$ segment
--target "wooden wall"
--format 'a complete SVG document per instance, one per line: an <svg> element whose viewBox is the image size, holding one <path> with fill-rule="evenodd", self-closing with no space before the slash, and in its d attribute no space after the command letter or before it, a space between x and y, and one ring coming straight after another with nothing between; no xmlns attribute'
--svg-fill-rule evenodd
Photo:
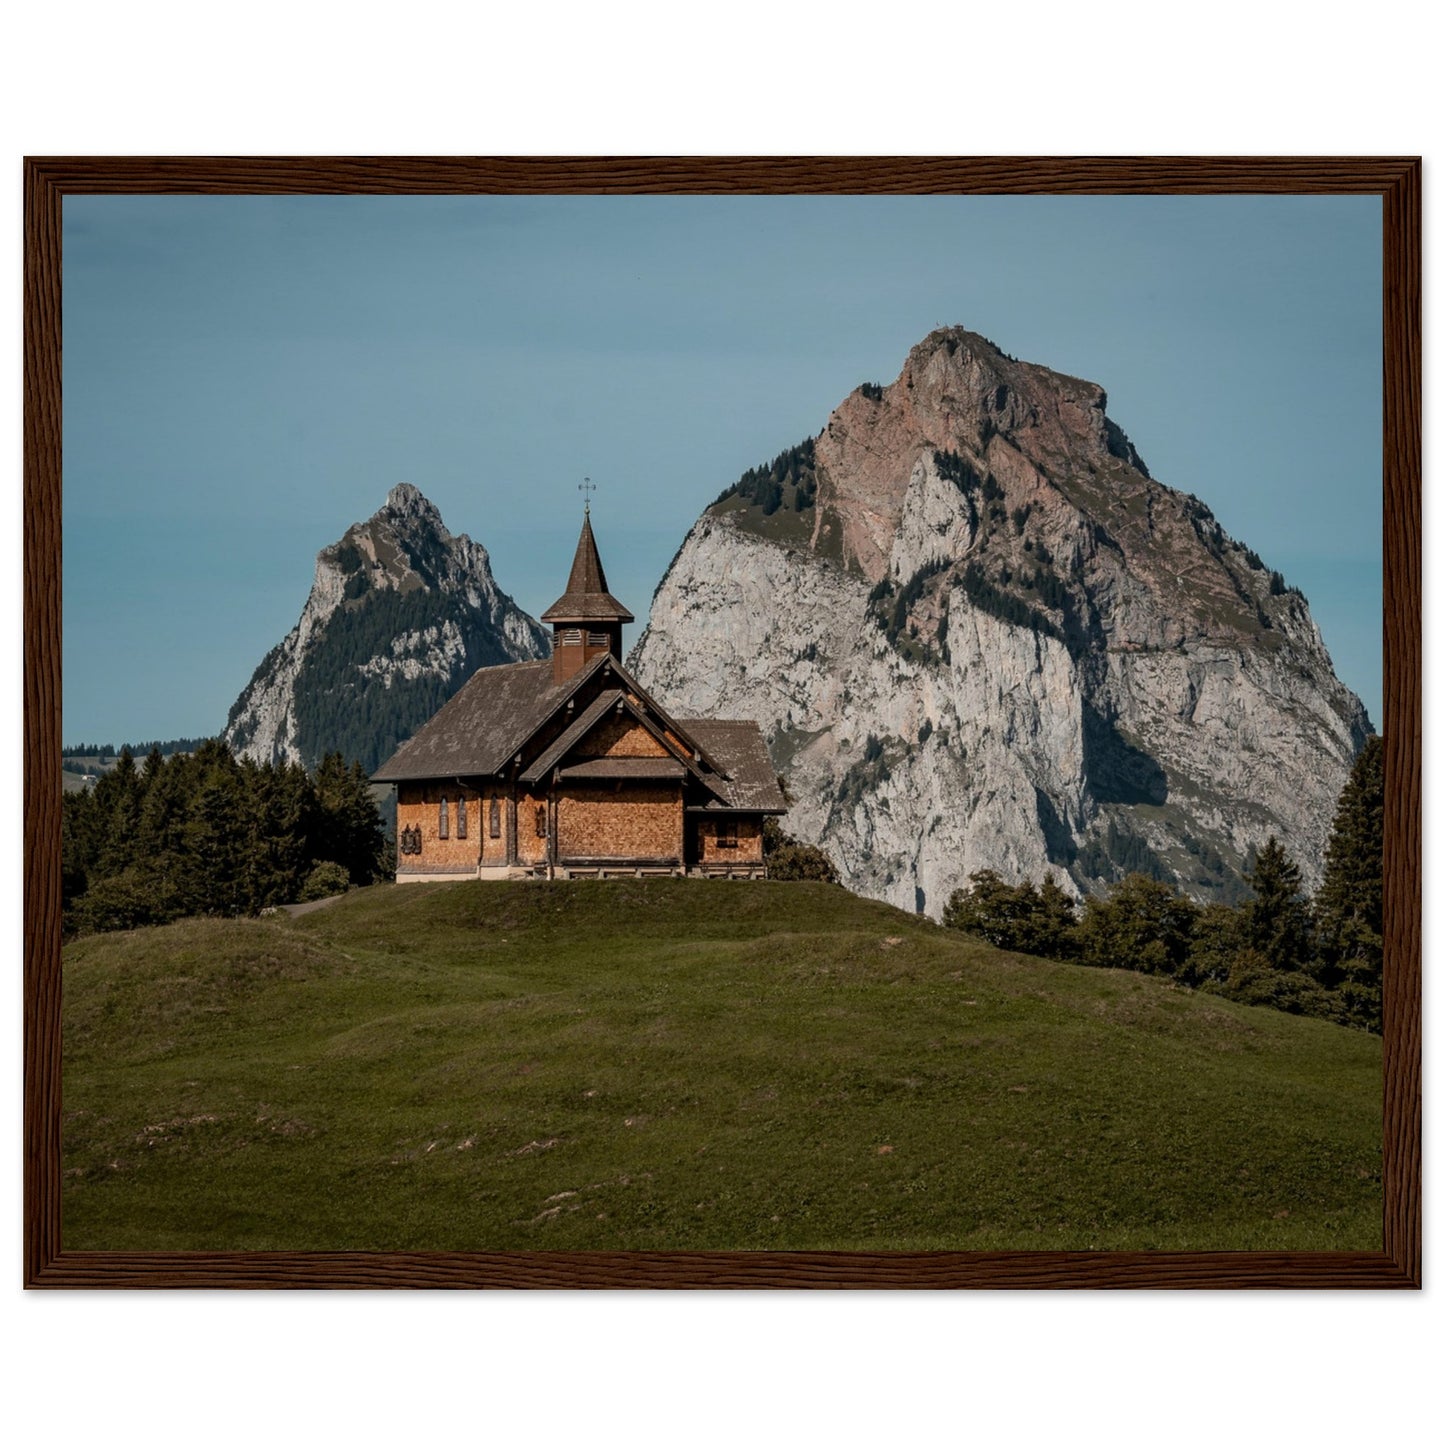
<svg viewBox="0 0 1445 1445"><path fill-rule="evenodd" d="M420 828L422 836L421 854L402 854L398 848L398 872L454 873L465 874L475 871L484 841L505 846L505 840L486 840L486 806L477 790L457 785L428 782L398 784L397 825L398 839L403 828ZM444 797L448 800L448 839L439 837L440 800ZM458 800L465 800L468 836L458 838Z"/></svg>
<svg viewBox="0 0 1445 1445"><path fill-rule="evenodd" d="M706 864L742 864L761 863L763 858L762 835L762 819L758 816L743 816L730 820L736 827L737 847L721 847L717 841L725 820L704 816L696 820L696 861Z"/></svg>
<svg viewBox="0 0 1445 1445"><path fill-rule="evenodd" d="M619 788L609 784L567 786L557 798L559 862L565 865L568 859L655 859L682 860L683 818L681 788L676 784L624 784Z"/></svg>
<svg viewBox="0 0 1445 1445"><path fill-rule="evenodd" d="M517 861L525 867L546 863L548 855L548 837L538 836L536 822L539 808L545 817L548 812L548 800L545 792L530 793L525 791L519 794L517 805Z"/></svg>
<svg viewBox="0 0 1445 1445"><path fill-rule="evenodd" d="M576 757L668 757L668 751L654 736L627 714L611 716L597 726L584 740L577 750Z"/></svg>

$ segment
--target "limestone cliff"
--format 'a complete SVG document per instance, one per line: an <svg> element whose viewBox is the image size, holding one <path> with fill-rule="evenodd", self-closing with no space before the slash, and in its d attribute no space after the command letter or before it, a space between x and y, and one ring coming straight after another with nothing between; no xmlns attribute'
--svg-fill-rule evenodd
<svg viewBox="0 0 1445 1445"><path fill-rule="evenodd" d="M439 708L478 667L548 656L547 632L495 586L487 550L464 535L450 535L437 510L416 487L402 483L392 489L383 507L318 554L313 586L296 626L264 659L231 710L224 736L235 750L258 761L313 762L336 749L372 769Z"/></svg>
<svg viewBox="0 0 1445 1445"><path fill-rule="evenodd" d="M1175 881L1198 899L1234 899L1251 849L1277 833L1313 886L1338 793L1370 727L1360 702L1337 679L1303 597L1223 531L1203 502L1153 481L1095 385L1012 359L979 335L948 327L916 346L891 386L864 385L842 402L817 438L748 474L700 517L661 584L631 662L640 680L680 714L721 713L758 720L796 799L787 828L831 853L855 890L936 915L973 870L992 866L1011 879L1053 873L1076 891L1096 890L1133 869Z"/></svg>

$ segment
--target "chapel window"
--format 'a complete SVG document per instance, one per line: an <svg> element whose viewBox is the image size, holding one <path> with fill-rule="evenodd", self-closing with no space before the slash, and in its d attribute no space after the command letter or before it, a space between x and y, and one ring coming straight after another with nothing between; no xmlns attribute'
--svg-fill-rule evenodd
<svg viewBox="0 0 1445 1445"><path fill-rule="evenodd" d="M449 838L448 809L448 801L444 795L440 801L439 807L438 830L438 838L444 840Z"/></svg>
<svg viewBox="0 0 1445 1445"><path fill-rule="evenodd" d="M457 801L457 826L456 835L458 839L466 839L468 834L466 797L459 797Z"/></svg>
<svg viewBox="0 0 1445 1445"><path fill-rule="evenodd" d="M735 819L728 819L719 822L717 830L717 841L719 848L735 849L738 845L737 823Z"/></svg>
<svg viewBox="0 0 1445 1445"><path fill-rule="evenodd" d="M501 836L501 817L500 800L494 797L489 801L489 836L495 840Z"/></svg>
<svg viewBox="0 0 1445 1445"><path fill-rule="evenodd" d="M545 805L538 805L535 811L535 833L538 838L547 838L547 809Z"/></svg>

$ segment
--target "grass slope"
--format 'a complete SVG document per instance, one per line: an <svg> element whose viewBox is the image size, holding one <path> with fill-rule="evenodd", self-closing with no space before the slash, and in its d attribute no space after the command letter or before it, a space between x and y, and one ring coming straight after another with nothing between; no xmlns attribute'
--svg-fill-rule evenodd
<svg viewBox="0 0 1445 1445"><path fill-rule="evenodd" d="M1380 1244L1380 1041L1361 1032L1209 999L1133 973L1096 971L1007 954L825 885L643 882L378 886L297 920L197 921L73 942L64 958L64 1241L66 1248L525 1249L1378 1248Z"/></svg>

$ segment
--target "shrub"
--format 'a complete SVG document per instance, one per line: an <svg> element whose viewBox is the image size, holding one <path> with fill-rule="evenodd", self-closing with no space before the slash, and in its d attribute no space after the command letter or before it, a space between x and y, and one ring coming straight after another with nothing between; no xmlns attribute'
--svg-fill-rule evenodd
<svg viewBox="0 0 1445 1445"><path fill-rule="evenodd" d="M1049 957L1069 957L1075 952L1074 903L1050 877L1038 889L1028 880L1017 886L1006 885L994 870L981 870L971 875L971 888L954 891L945 907L943 925L973 934L998 947Z"/></svg>
<svg viewBox="0 0 1445 1445"><path fill-rule="evenodd" d="M1339 1023L1348 1022L1349 1012L1345 1001L1306 975L1273 966L1267 957L1254 949L1245 948L1235 956L1227 978L1223 984L1207 984L1204 990L1247 1005L1270 1007L1284 1012L1320 1018Z"/></svg>
<svg viewBox="0 0 1445 1445"><path fill-rule="evenodd" d="M764 855L769 879L775 881L814 881L836 884L840 881L836 867L826 853L816 846L801 843L783 830L776 819L770 818L764 822Z"/></svg>
<svg viewBox="0 0 1445 1445"><path fill-rule="evenodd" d="M1177 975L1185 973L1191 935L1198 911L1195 905L1166 885L1134 872L1112 888L1107 899L1088 898L1079 932L1082 961L1093 966L1129 968L1144 972Z"/></svg>
<svg viewBox="0 0 1445 1445"><path fill-rule="evenodd" d="M346 892L350 883L348 871L343 865L333 862L323 862L316 865L306 878L299 895L299 901L306 902L333 896Z"/></svg>
<svg viewBox="0 0 1445 1445"><path fill-rule="evenodd" d="M95 882L73 907L73 922L82 931L115 931L172 922L186 911L178 887L167 874L156 868L134 866Z"/></svg>

